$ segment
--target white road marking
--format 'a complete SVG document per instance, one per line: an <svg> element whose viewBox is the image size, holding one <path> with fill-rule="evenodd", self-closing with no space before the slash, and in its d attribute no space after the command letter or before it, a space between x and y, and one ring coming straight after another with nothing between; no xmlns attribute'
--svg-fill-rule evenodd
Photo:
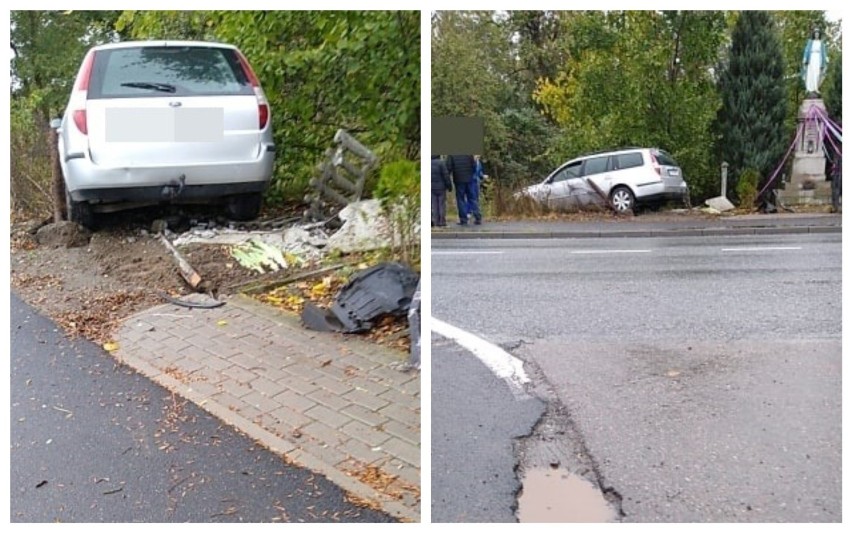
<svg viewBox="0 0 852 533"><path fill-rule="evenodd" d="M751 251L764 251L787 250L801 250L801 247L740 247L738 248L723 248L721 252Z"/></svg>
<svg viewBox="0 0 852 533"><path fill-rule="evenodd" d="M452 340L475 355L479 359L499 378L505 381L516 399L524 399L529 397L523 386L531 381L523 369L523 362L497 346L473 334L432 317L431 322L431 330L436 333Z"/></svg>
<svg viewBox="0 0 852 533"><path fill-rule="evenodd" d="M621 253L648 253L653 250L577 250L570 253L575 254L598 254Z"/></svg>
<svg viewBox="0 0 852 533"><path fill-rule="evenodd" d="M503 254L503 251L478 251L467 250L463 251L432 251L432 255L478 255L499 254Z"/></svg>

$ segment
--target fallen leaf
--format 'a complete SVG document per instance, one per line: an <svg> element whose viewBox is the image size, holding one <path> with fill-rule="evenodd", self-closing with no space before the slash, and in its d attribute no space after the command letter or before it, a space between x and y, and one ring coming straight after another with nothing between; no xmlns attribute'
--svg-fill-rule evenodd
<svg viewBox="0 0 852 533"><path fill-rule="evenodd" d="M217 323L218 326L224 326L228 324L227 320L219 320Z"/></svg>
<svg viewBox="0 0 852 533"><path fill-rule="evenodd" d="M112 352L118 349L119 347L118 343L112 342L108 342L103 344L104 351L105 350L109 352Z"/></svg>

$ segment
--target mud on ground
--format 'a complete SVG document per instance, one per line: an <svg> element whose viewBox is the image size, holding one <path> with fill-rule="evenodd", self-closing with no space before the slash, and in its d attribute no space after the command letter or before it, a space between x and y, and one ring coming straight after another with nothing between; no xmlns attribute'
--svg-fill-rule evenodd
<svg viewBox="0 0 852 533"><path fill-rule="evenodd" d="M38 220L12 220L10 265L12 288L23 299L59 324L71 335L80 335L102 345L111 341L111 334L123 319L138 311L164 303L163 292L176 297L194 292L183 280L174 259L150 228L154 218L136 216L125 221L113 221L94 233L86 246L72 248L40 246L31 230L40 224ZM228 247L220 245L192 244L179 249L201 277L203 290L215 296L235 294L240 286L254 280L268 281L273 274L263 275L243 267L230 256ZM371 341L407 351L409 343L406 318L383 319L374 330L364 337ZM333 295L330 291L318 296L315 288L322 277L297 283L289 292L322 305L328 305ZM274 305L283 311L299 313L300 307ZM311 270L317 266L306 264L299 271ZM297 269L290 269L284 277L298 274ZM337 280L336 288L346 280Z"/></svg>
<svg viewBox="0 0 852 533"><path fill-rule="evenodd" d="M117 322L135 312L163 302L162 292L178 296L192 292L182 279L171 255L159 240L142 228L111 228L94 233L87 246L72 248L39 246L34 238L19 226L13 225L10 264L12 287L20 297L62 325L69 333L82 335L100 343L107 342L111 329ZM219 292L219 287L253 279L257 274L242 268L231 258L224 246L192 245L182 250L213 292Z"/></svg>

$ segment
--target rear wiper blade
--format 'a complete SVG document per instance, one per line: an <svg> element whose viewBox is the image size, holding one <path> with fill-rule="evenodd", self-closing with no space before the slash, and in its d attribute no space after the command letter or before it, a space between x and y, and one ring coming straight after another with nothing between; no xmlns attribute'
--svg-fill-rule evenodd
<svg viewBox="0 0 852 533"><path fill-rule="evenodd" d="M164 83L142 82L128 82L120 84L121 86L145 89L150 89L163 92L167 92L172 93L176 92L176 87L173 85Z"/></svg>

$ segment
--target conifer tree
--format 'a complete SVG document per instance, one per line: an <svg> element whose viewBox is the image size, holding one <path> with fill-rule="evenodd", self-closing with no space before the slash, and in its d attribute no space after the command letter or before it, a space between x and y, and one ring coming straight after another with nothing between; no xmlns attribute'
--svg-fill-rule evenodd
<svg viewBox="0 0 852 533"><path fill-rule="evenodd" d="M763 11L742 11L734 27L727 63L720 76L719 87L722 104L717 116L716 126L717 136L717 154L720 159L729 162L729 191L735 190L738 177L746 169L756 169L761 176L760 187L769 178L783 156L793 133L785 125L787 110L787 85L784 79L784 59L778 35L771 14Z"/></svg>

